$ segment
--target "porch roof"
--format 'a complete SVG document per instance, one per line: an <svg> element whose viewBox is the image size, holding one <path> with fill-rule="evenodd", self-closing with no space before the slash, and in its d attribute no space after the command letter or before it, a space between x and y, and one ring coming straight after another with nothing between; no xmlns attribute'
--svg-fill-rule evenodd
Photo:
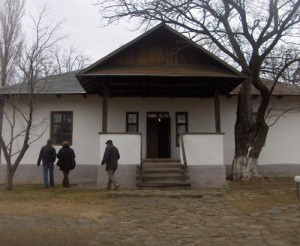
<svg viewBox="0 0 300 246"><path fill-rule="evenodd" d="M141 75L132 74L128 75L96 76L90 75L88 79L81 81L81 84L87 93L90 94L98 93L99 95L103 95L103 86L108 85L108 92L110 97L203 97L213 97L214 95L215 88L219 88L220 94L228 95L240 82L239 78L205 76L201 77L189 75L190 76L178 75L167 76L157 75Z"/></svg>
<svg viewBox="0 0 300 246"><path fill-rule="evenodd" d="M103 85L107 86L110 97L119 96L154 97L210 97L214 96L216 87L221 94L229 94L235 87L239 85L244 78L242 74L232 67L191 40L164 24L160 24L142 35L81 71L76 75L80 83L87 93L97 93L103 96Z"/></svg>

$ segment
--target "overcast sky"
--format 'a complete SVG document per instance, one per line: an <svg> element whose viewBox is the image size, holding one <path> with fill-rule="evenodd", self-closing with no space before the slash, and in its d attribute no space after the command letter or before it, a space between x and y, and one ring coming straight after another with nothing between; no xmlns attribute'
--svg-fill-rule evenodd
<svg viewBox="0 0 300 246"><path fill-rule="evenodd" d="M114 25L104 28L100 26L100 15L97 6L92 5L95 0L26 0L26 14L24 24L27 26L30 24L29 17L29 13L34 13L38 8L42 8L46 3L50 14L49 17L49 22L55 21L64 20L61 31L62 35L68 35L68 37L63 40L62 44L67 50L71 45L82 51L83 53L91 58L91 63L103 57L123 45L130 41L142 33L141 31L132 32L133 28L130 29L130 26L126 23L119 24L118 26ZM25 32L27 27L26 27L24 27Z"/></svg>

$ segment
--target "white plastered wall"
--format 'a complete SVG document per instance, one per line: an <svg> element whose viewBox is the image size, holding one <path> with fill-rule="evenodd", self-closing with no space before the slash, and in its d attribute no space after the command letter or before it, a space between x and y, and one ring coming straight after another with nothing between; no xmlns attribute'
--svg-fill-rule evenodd
<svg viewBox="0 0 300 246"><path fill-rule="evenodd" d="M192 134L186 133L188 134L183 134L184 147L185 151L187 165L193 165L197 166L202 165L224 165L224 151L223 144L224 140L223 138L223 134L206 134L202 133L196 134ZM181 162L183 159L182 147L180 152L181 158Z"/></svg>
<svg viewBox="0 0 300 246"><path fill-rule="evenodd" d="M23 158L22 163L35 164L37 160L40 148L45 144L50 135L50 130L49 123L51 111L73 111L73 145L77 158L77 163L82 164L99 164L99 150L100 146L98 133L101 132L102 122L101 118L102 112L102 98L96 95L88 95L86 99L80 95L63 95L60 99L55 96L43 96L38 105L38 110L35 116L38 119L45 119L48 126L45 133L42 138L32 144ZM131 111L139 112L139 130L142 135L142 149L143 159L146 155L146 118L147 112L168 112L171 119L171 153L173 158L179 158L179 148L175 146L175 112L188 112L189 133L202 132L211 133L215 132L214 110L213 99L185 98L172 99L166 98L111 98L108 103L108 132L125 132L126 124L126 112ZM275 125L270 128L266 144L259 159L259 164L298 164L300 160L300 114L299 109L289 112L282 116ZM224 135L224 156L225 164L231 164L234 154L234 128L236 113L236 96L229 98L223 97L220 98L221 110L221 130ZM285 97L280 100L274 97L271 102L275 104L274 108L297 108L300 104L300 97ZM7 131L7 125L4 121L4 132ZM58 151L61 146L55 146Z"/></svg>
<svg viewBox="0 0 300 246"><path fill-rule="evenodd" d="M54 96L40 96L41 99L36 103L37 109L34 115L34 121L37 123L45 120L43 127L46 130L42 137L35 142L31 144L24 157L21 162L25 164L36 164L40 149L46 142L49 137L50 139L50 116L52 111L73 111L73 145L71 146L75 151L77 163L82 164L99 164L99 136L98 134L101 130L101 100L100 96L89 96L86 98L80 95L64 95L59 98L53 95ZM10 132L7 122L4 121L4 132ZM58 152L61 146L54 146ZM5 163L3 156L1 160ZM30 140L34 139L33 135Z"/></svg>
<svg viewBox="0 0 300 246"><path fill-rule="evenodd" d="M175 112L188 112L188 124L189 132L215 132L214 111L213 99L187 98L148 98L144 99L140 98L114 98L109 100L108 119L108 132L114 132L118 131L123 132L126 130L126 112L130 111L139 112L139 132L142 132L143 159L146 155L146 126L147 112L168 112L171 119L171 156L174 158L179 158L179 147L176 147L175 132Z"/></svg>
<svg viewBox="0 0 300 246"><path fill-rule="evenodd" d="M265 145L261 153L258 161L260 165L277 164L299 164L300 162L300 108L300 97L292 96L287 96L280 99L276 97L272 97L270 107L276 110L271 113L277 115L284 110L290 110L281 117L278 120L275 125L270 127ZM234 155L234 126L236 118L236 110L237 96L228 99L221 97L221 116L222 132L224 132L224 152L225 164L231 165ZM256 110L260 99L258 98L254 99L253 104L254 111ZM270 124L277 117L275 117L267 124Z"/></svg>

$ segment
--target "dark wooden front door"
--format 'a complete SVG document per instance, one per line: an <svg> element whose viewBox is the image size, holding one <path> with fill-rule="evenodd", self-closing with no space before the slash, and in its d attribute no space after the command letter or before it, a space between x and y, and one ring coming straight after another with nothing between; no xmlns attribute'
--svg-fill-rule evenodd
<svg viewBox="0 0 300 246"><path fill-rule="evenodd" d="M167 113L148 113L147 116L147 158L170 158L170 121L169 114Z"/></svg>

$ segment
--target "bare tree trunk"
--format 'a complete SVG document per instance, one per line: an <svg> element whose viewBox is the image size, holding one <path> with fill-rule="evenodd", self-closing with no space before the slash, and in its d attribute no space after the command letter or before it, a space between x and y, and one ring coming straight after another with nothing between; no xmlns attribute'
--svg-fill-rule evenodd
<svg viewBox="0 0 300 246"><path fill-rule="evenodd" d="M4 99L2 94L0 94L0 133L2 137L3 122L4 110L3 111L4 107ZM2 149L0 144L0 164L2 164Z"/></svg>
<svg viewBox="0 0 300 246"><path fill-rule="evenodd" d="M13 187L13 179L16 169L12 168L11 166L7 164L6 180L5 187L6 190L11 191Z"/></svg>
<svg viewBox="0 0 300 246"><path fill-rule="evenodd" d="M232 165L232 180L242 180L244 170L247 165L248 159L248 150L251 145L251 133L253 128L252 115L251 92L251 82L250 77L243 82L242 81L240 92L238 97L237 114L236 122L235 127L235 156Z"/></svg>
<svg viewBox="0 0 300 246"><path fill-rule="evenodd" d="M259 89L261 93L261 100L257 114L256 119L252 119L251 90L251 84L257 83L256 80L259 80L258 75L253 77L249 77L242 85L238 100L237 116L235 128L235 155L232 166L232 180L246 180L255 177L259 177L257 168L258 166L258 159L266 140L269 128L265 121L265 115L270 99L270 95L268 89L262 85Z"/></svg>

